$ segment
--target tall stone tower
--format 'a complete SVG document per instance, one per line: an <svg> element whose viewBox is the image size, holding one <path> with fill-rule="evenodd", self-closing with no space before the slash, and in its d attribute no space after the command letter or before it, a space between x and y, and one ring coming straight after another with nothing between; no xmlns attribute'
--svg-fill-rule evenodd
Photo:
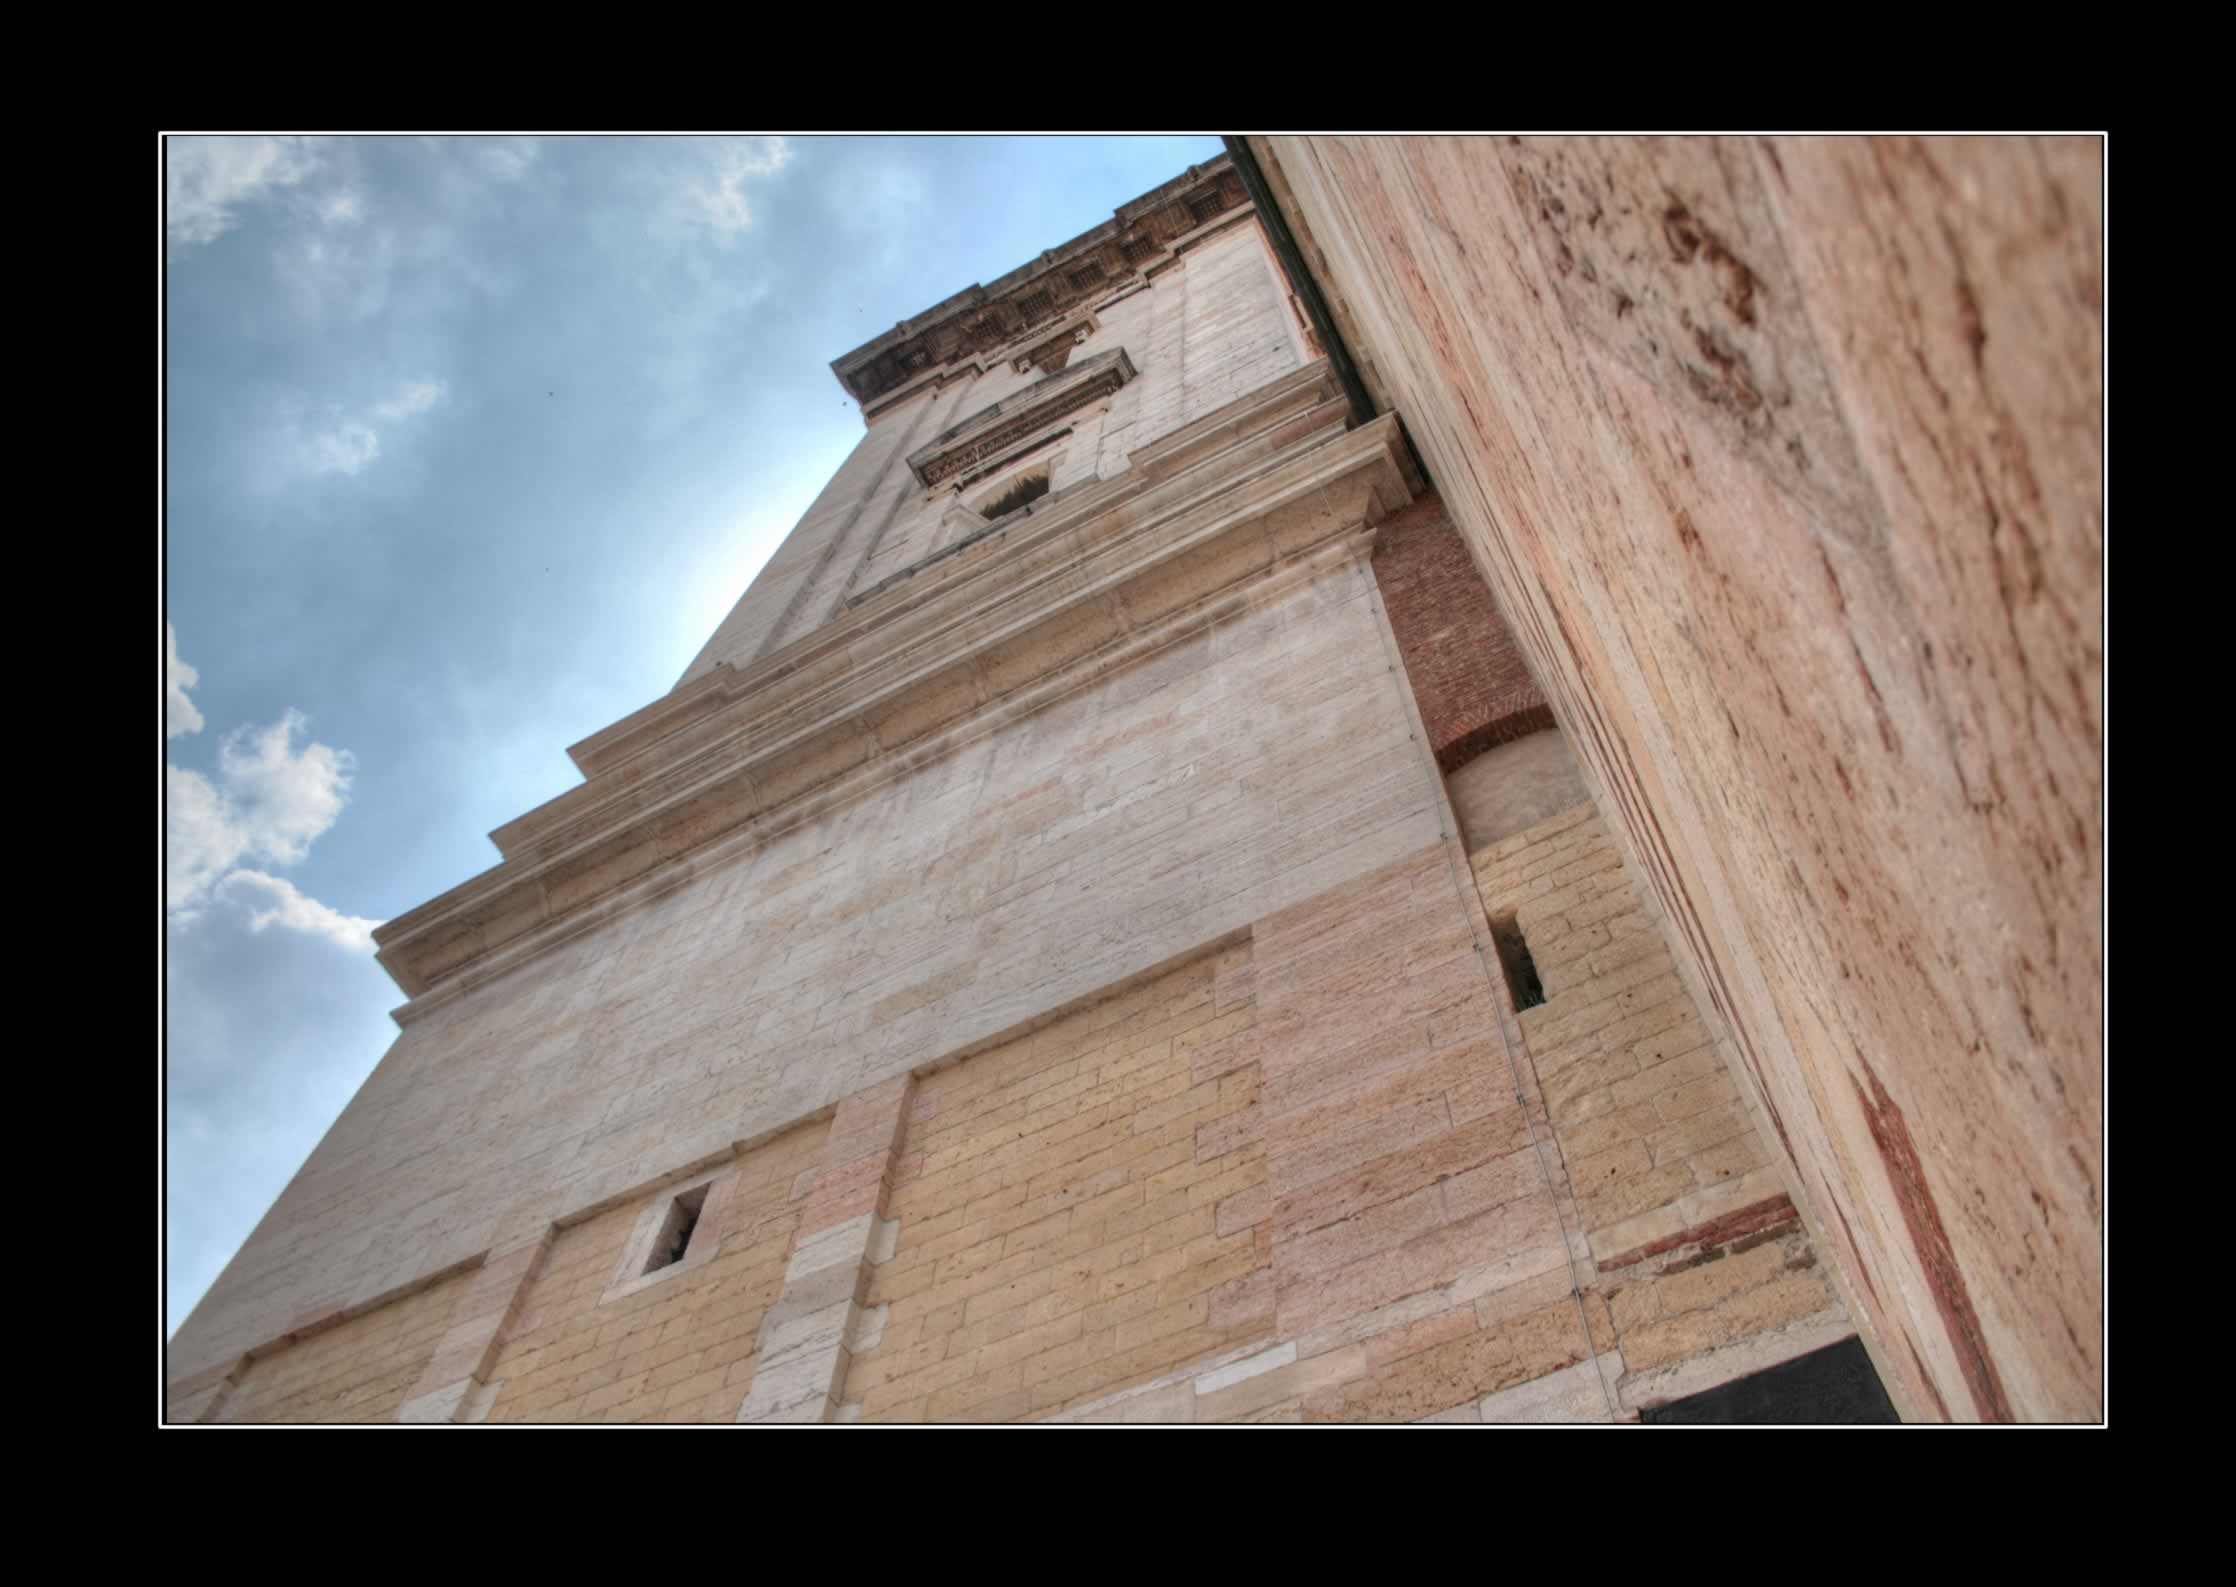
<svg viewBox="0 0 2236 1587"><path fill-rule="evenodd" d="M1238 145L1001 279L937 304L833 365L867 419L858 447L670 693L573 748L583 784L493 833L502 863L380 930L381 960L406 993L399 1040L178 1335L169 1354L171 1421L1624 1421L1719 1414L1990 1415L1934 1396L1962 1374L1900 1360L1858 1293L1851 1235L1827 1261L1821 1192L1654 868L1635 848L1641 805L1605 778L1599 715L1539 689L1542 611L1511 635L1482 576L1487 542L1454 526L1392 408L1411 344L1361 325L1374 284L1331 286L1328 254L1356 213L1331 178L1303 205L1288 161ZM2069 1409L2051 1393L2006 1413Z"/></svg>

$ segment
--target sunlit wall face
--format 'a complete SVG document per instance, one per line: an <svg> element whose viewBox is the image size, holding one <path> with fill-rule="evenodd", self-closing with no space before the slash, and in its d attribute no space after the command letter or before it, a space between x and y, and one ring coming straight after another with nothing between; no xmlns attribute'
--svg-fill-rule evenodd
<svg viewBox="0 0 2236 1587"><path fill-rule="evenodd" d="M564 749L666 691L862 435L862 415L828 370L831 359L941 298L1105 220L1115 206L1220 153L1219 139L1024 140L174 139L166 148L166 972L170 1322L183 1318L381 1056L400 994L370 956L369 929L495 863L485 833L580 781Z"/></svg>

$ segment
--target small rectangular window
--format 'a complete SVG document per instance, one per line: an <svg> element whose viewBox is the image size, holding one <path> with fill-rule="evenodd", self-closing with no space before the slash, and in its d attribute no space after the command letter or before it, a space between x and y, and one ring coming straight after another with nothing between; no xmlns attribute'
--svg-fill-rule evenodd
<svg viewBox="0 0 2236 1587"><path fill-rule="evenodd" d="M674 1198L654 1242L644 1272L649 1274L680 1262L689 1249L709 1187L702 1185Z"/></svg>
<svg viewBox="0 0 2236 1587"><path fill-rule="evenodd" d="M1546 995L1537 969L1522 931L1512 914L1491 921L1491 928L1503 971L1517 1012L1542 1005L1546 1002Z"/></svg>

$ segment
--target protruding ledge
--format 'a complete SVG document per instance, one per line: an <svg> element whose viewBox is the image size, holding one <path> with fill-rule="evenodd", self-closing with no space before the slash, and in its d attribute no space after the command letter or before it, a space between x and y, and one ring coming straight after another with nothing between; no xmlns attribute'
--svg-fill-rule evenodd
<svg viewBox="0 0 2236 1587"><path fill-rule="evenodd" d="M1265 578L1407 503L1414 489L1394 415L1346 434L1344 403L1319 363L1135 453L1127 473L963 550L740 672L721 667L575 748L590 781L499 830L504 863L376 931L380 962L414 1000L501 974L626 902L655 896L714 850L767 836L831 800L911 769L967 740L976 722L1018 710L1167 641L1231 591Z"/></svg>
<svg viewBox="0 0 2236 1587"><path fill-rule="evenodd" d="M972 286L833 362L833 372L870 415L934 370L990 356L1031 332L1056 324L1080 306L1108 299L1140 279L1154 265L1167 260L1205 228L1250 205L1231 158L1222 156L1118 208L1112 219L986 286Z"/></svg>

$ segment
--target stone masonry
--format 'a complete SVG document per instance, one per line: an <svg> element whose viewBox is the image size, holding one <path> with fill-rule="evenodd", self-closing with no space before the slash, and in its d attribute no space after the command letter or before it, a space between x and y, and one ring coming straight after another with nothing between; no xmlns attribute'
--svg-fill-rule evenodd
<svg viewBox="0 0 2236 1587"><path fill-rule="evenodd" d="M1682 917L1591 795L1593 759L1413 458L1397 416L1353 409L1231 161L1222 158L1120 209L1107 224L895 328L833 366L868 420L864 440L671 692L572 749L583 784L494 833L499 862L375 934L407 1000L394 1046L170 1346L166 1419L177 1422L1616 1422L1856 1335L1812 1199L1717 996L1702 996Z"/></svg>
<svg viewBox="0 0 2236 1587"><path fill-rule="evenodd" d="M1473 854L1470 865L1488 914L1514 922L1541 981L1545 1001L1516 1015L1528 1081L1548 1125L1562 1195L1586 1241L1583 1282L1610 1310L1625 1372L1616 1387L1626 1409L1635 1410L1798 1355L1853 1334L1745 1102L1653 919L1646 896L1591 806L1582 805Z"/></svg>
<svg viewBox="0 0 2236 1587"><path fill-rule="evenodd" d="M1243 139L1259 180L1376 392L1405 425L1574 751L1611 833L1653 891L1681 973L1731 1041L1729 1055L1897 1408L1914 1420L2095 1420L2103 1414L2103 643L2104 147L2098 138L1277 138Z"/></svg>

